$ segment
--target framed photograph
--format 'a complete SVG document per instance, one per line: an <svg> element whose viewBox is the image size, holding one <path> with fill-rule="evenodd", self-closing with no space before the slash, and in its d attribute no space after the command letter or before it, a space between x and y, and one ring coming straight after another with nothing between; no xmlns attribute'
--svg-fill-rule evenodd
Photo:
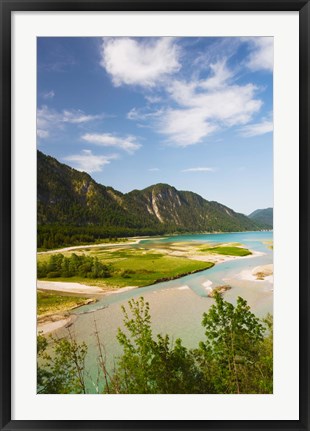
<svg viewBox="0 0 310 431"><path fill-rule="evenodd" d="M309 429L309 297L308 293L309 117L309 1L215 1L174 3L98 1L93 2L1 1L1 104L1 429L8 429L258 429Z"/></svg>

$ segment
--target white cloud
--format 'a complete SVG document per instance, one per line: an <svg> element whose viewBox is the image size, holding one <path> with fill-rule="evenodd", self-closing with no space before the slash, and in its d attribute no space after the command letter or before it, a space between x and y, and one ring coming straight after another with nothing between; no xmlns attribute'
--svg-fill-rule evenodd
<svg viewBox="0 0 310 431"><path fill-rule="evenodd" d="M245 40L250 43L250 44L253 49L249 56L247 63L246 63L249 68L254 71L261 70L266 70L272 72L273 70L273 60L274 52L273 37L255 37L251 38L246 38Z"/></svg>
<svg viewBox="0 0 310 431"><path fill-rule="evenodd" d="M39 137L43 138L47 138L51 133L57 129L63 129L66 124L81 124L86 123L104 118L104 114L96 115L89 115L80 110L69 110L57 111L48 107L44 105L37 110L37 132Z"/></svg>
<svg viewBox="0 0 310 431"><path fill-rule="evenodd" d="M171 109L164 113L157 124L160 132L167 135L170 141L179 146L186 146L196 144L209 135L220 128L222 128L245 124L250 121L254 113L258 112L262 105L262 101L255 98L256 87L251 84L241 85L230 85L225 81L232 75L226 71L223 65L215 67L213 67L214 75L206 80L188 82L176 81L170 85L169 90L172 98L180 107L176 109ZM215 85L211 86L212 81ZM219 76L215 75L219 72Z"/></svg>
<svg viewBox="0 0 310 431"><path fill-rule="evenodd" d="M83 111L77 110L64 110L63 112L63 116L62 121L65 123L79 124L84 123L104 118L104 116L102 115L86 115Z"/></svg>
<svg viewBox="0 0 310 431"><path fill-rule="evenodd" d="M166 81L165 88L168 94L171 108L162 107L152 111L150 105L142 109L133 108L127 115L127 119L139 121L150 121L153 127L157 132L167 136L168 142L181 147L197 144L216 131L238 125L244 125L251 121L254 114L258 112L262 105L262 101L256 97L257 87L251 83L240 85L231 82L236 72L228 68L226 57L216 62L209 64L210 74L206 79L193 79L188 81L174 80Z"/></svg>
<svg viewBox="0 0 310 431"><path fill-rule="evenodd" d="M102 46L102 56L100 64L110 75L115 86L119 86L123 84L130 85L137 85L145 87L151 87L160 82L169 75L178 71L181 67L179 62L180 50L174 42L174 38L166 37L148 40L142 39L140 40L122 37L116 38L104 38Z"/></svg>
<svg viewBox="0 0 310 431"><path fill-rule="evenodd" d="M143 109L132 108L127 114L127 119L132 120L144 120L152 118L161 116L164 112L164 110L163 109L159 109L155 111L151 111Z"/></svg>
<svg viewBox="0 0 310 431"><path fill-rule="evenodd" d="M180 110L170 110L159 120L159 131L168 136L170 142L174 143L175 145L183 147L195 144L201 141L205 137L209 135L217 129L217 126L206 121L206 117L202 109L184 109Z"/></svg>
<svg viewBox="0 0 310 431"><path fill-rule="evenodd" d="M162 101L162 98L158 96L152 95L146 95L144 96L147 101L151 104L153 104L158 103Z"/></svg>
<svg viewBox="0 0 310 431"><path fill-rule="evenodd" d="M181 172L214 172L215 169L210 167L193 167L195 168L190 168L182 170Z"/></svg>
<svg viewBox="0 0 310 431"><path fill-rule="evenodd" d="M121 149L126 151L129 153L133 153L141 147L141 144L137 143L136 137L132 136L120 137L107 133L100 134L86 133L81 138L86 141L92 143L96 145L107 147L113 147Z"/></svg>
<svg viewBox="0 0 310 431"><path fill-rule="evenodd" d="M47 99L53 99L55 95L55 92L52 90L45 92L42 93L42 98Z"/></svg>
<svg viewBox="0 0 310 431"><path fill-rule="evenodd" d="M241 128L240 130L240 134L245 137L251 137L261 135L272 132L273 130L273 121L267 120L261 121L263 122L248 125Z"/></svg>
<svg viewBox="0 0 310 431"><path fill-rule="evenodd" d="M149 168L148 171L152 172L156 172L160 170L159 168Z"/></svg>
<svg viewBox="0 0 310 431"><path fill-rule="evenodd" d="M64 161L70 162L71 165L78 170L90 173L95 172L100 172L105 165L110 164L110 161L117 158L117 155L108 155L110 156L102 155L94 155L91 150L84 149L80 154L73 155L69 156L63 158Z"/></svg>
<svg viewBox="0 0 310 431"><path fill-rule="evenodd" d="M49 132L46 130L37 129L37 135L38 137L43 139L49 137Z"/></svg>
<svg viewBox="0 0 310 431"><path fill-rule="evenodd" d="M210 65L210 68L212 72L212 76L207 79L206 80L201 82L201 87L205 89L214 90L221 87L227 83L229 79L233 77L233 71L229 70L226 64L226 59L222 59L222 60Z"/></svg>

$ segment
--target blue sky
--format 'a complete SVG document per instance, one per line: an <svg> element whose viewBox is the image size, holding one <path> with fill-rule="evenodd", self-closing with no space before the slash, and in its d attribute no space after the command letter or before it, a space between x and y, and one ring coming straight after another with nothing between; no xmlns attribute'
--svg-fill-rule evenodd
<svg viewBox="0 0 310 431"><path fill-rule="evenodd" d="M242 38L117 38L38 38L37 73L37 142L39 150L79 170L88 172L97 182L124 192L143 188L159 182L170 184L180 190L191 190L207 199L220 202L239 212L248 214L256 209L273 206L273 38L264 37Z"/></svg>

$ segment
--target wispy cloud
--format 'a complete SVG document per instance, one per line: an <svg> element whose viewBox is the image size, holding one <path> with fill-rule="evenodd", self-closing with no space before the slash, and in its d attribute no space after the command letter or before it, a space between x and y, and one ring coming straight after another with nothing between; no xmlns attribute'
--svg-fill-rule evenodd
<svg viewBox="0 0 310 431"><path fill-rule="evenodd" d="M104 114L96 115L92 115L86 114L80 110L69 110L57 111L48 107L44 105L37 110L37 135L41 138L45 138L49 137L51 133L58 129L59 130L64 129L66 124L81 124L86 123L104 118Z"/></svg>
<svg viewBox="0 0 310 431"><path fill-rule="evenodd" d="M214 172L215 170L215 168L209 167L195 167L191 168L184 169L180 172Z"/></svg>
<svg viewBox="0 0 310 431"><path fill-rule="evenodd" d="M246 65L253 71L262 70L266 70L272 72L273 70L273 62L274 50L273 37L253 37L244 39L251 45L252 51L249 55Z"/></svg>
<svg viewBox="0 0 310 431"><path fill-rule="evenodd" d="M153 104L158 103L162 101L162 98L158 96L154 95L144 95L145 99L151 104Z"/></svg>
<svg viewBox="0 0 310 431"><path fill-rule="evenodd" d="M144 39L138 40L125 37L103 39L101 57L101 65L111 77L112 81L115 86L119 86L125 84L146 87L152 87L163 80L167 76L176 72L181 68L181 64L179 63L180 51L173 38L167 37L152 39Z"/></svg>
<svg viewBox="0 0 310 431"><path fill-rule="evenodd" d="M156 172L160 170L159 168L149 168L148 171L152 172Z"/></svg>
<svg viewBox="0 0 310 431"><path fill-rule="evenodd" d="M201 88L215 91L214 90L222 87L227 84L228 81L232 78L234 74L232 70L227 67L227 60L228 59L224 58L219 61L215 63L211 63L209 66L212 74L209 78L201 82Z"/></svg>
<svg viewBox="0 0 310 431"><path fill-rule="evenodd" d="M175 109L166 112L165 116L162 116L158 123L158 131L167 136L169 142L170 142L177 146L184 147L198 143L217 129L217 125L207 121L206 115L203 110L195 109L181 109L177 110Z"/></svg>
<svg viewBox="0 0 310 431"><path fill-rule="evenodd" d="M159 117L164 113L164 109L160 109L153 111L148 110L150 109L142 109L132 108L127 114L127 119L132 120L145 120L154 118Z"/></svg>
<svg viewBox="0 0 310 431"><path fill-rule="evenodd" d="M41 95L43 99L53 99L55 95L55 94L54 90L50 90L50 91L43 92Z"/></svg>
<svg viewBox="0 0 310 431"><path fill-rule="evenodd" d="M210 68L210 64L216 63L222 61L222 59L228 60L234 56L238 50L242 42L242 38L228 37L221 37L214 40L212 44L208 44L207 49L201 50L197 56L197 52L195 52L195 56L192 63L195 67L194 76L198 77L202 73Z"/></svg>
<svg viewBox="0 0 310 431"><path fill-rule="evenodd" d="M49 131L40 129L37 129L37 136L42 139L48 138L49 136Z"/></svg>
<svg viewBox="0 0 310 431"><path fill-rule="evenodd" d="M82 112L84 111L76 110L64 110L63 113L62 122L67 123L78 124L85 123L104 118L104 114L98 115L89 115Z"/></svg>
<svg viewBox="0 0 310 431"><path fill-rule="evenodd" d="M137 138L134 136L128 135L130 136L121 137L108 133L99 134L93 133L87 133L81 137L83 140L93 144L105 147L112 147L124 150L129 153L133 153L142 146L137 142Z"/></svg>
<svg viewBox="0 0 310 431"><path fill-rule="evenodd" d="M205 80L191 81L188 82L178 81L171 83L169 90L171 97L179 106L177 109L170 109L162 117L159 122L158 127L160 132L167 135L170 141L179 146L186 146L196 144L215 131L221 129L237 125L245 124L251 120L254 113L258 112L262 105L262 101L255 97L257 88L251 83L243 85L230 84L229 80L232 74L227 68L225 62L221 62L212 66L212 75Z"/></svg>
<svg viewBox="0 0 310 431"><path fill-rule="evenodd" d="M246 137L252 137L269 133L273 131L273 121L267 120L265 120L259 123L251 124L250 124L239 129L241 136Z"/></svg>
<svg viewBox="0 0 310 431"><path fill-rule="evenodd" d="M39 69L43 69L49 72L57 72L63 73L69 70L72 70L72 67L77 64L77 61L72 50L68 48L58 39L58 41L54 40L52 44L47 38L41 38L39 51L40 53L38 57L39 60L38 65Z"/></svg>
<svg viewBox="0 0 310 431"><path fill-rule="evenodd" d="M89 173L98 172L102 171L103 167L108 164L110 164L110 161L115 159L119 156L115 155L94 155L91 150L84 149L80 154L76 154L64 157L62 160L68 162L75 168L80 171L88 172Z"/></svg>
<svg viewBox="0 0 310 431"><path fill-rule="evenodd" d="M174 145L182 147L197 144L213 133L237 125L244 125L251 121L254 114L262 108L262 102L256 95L258 88L251 83L239 85L233 82L236 72L228 67L226 57L209 64L209 75L204 79L192 78L186 81L171 78L165 82L166 98L165 105L154 109L149 105L142 109L133 108L127 115L127 119L138 121L148 121L157 132L166 136L168 142Z"/></svg>

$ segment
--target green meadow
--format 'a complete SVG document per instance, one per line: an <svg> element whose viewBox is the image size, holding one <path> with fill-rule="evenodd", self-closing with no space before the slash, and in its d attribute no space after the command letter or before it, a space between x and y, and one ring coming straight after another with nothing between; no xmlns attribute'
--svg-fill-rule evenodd
<svg viewBox="0 0 310 431"><path fill-rule="evenodd" d="M67 311L69 310L85 304L91 300L80 297L65 296L59 295L54 292L52 293L40 291L37 291L37 312L38 316L53 314L54 313Z"/></svg>
<svg viewBox="0 0 310 431"><path fill-rule="evenodd" d="M212 256L216 254L229 256L244 257L252 254L250 250L240 247L238 243L211 245L199 244L195 245L184 243L165 243L154 245L150 248L142 246L132 247L127 246L123 247L99 247L78 249L73 251L51 254L38 254L38 278L51 281L76 282L106 288L119 288L127 286L135 286L140 287L150 285L158 282L181 277L188 274L208 269L215 264L207 261L195 260L194 255L203 256L207 259L208 255ZM83 257L84 261L69 276L63 269L63 263L59 263L59 267L55 269L55 258L62 255L65 259L61 261L67 260L67 266L70 265L69 261L75 257ZM45 274L41 276L42 265L51 270L45 270ZM97 273L93 267L95 260L97 264ZM102 267L98 269L98 264Z"/></svg>
<svg viewBox="0 0 310 431"><path fill-rule="evenodd" d="M85 249L76 251L75 254L89 256L97 258L99 262L103 264L109 269L107 277L95 278L82 277L78 275L68 277L64 277L60 275L56 277L44 277L42 280L76 282L103 287L112 287L137 286L139 287L153 284L157 282L180 277L187 274L207 269L213 266L214 263L198 261L182 257L171 256L163 252L139 248L128 248L112 250L93 248L95 249ZM38 255L38 264L45 262L48 266L51 255L47 254ZM61 253L66 257L72 256L72 252Z"/></svg>
<svg viewBox="0 0 310 431"><path fill-rule="evenodd" d="M204 249L205 248L201 249L201 251L205 251L209 253L219 254L223 255L232 256L237 256L241 257L251 255L252 253L248 249L234 246L218 246L216 247L212 247Z"/></svg>

